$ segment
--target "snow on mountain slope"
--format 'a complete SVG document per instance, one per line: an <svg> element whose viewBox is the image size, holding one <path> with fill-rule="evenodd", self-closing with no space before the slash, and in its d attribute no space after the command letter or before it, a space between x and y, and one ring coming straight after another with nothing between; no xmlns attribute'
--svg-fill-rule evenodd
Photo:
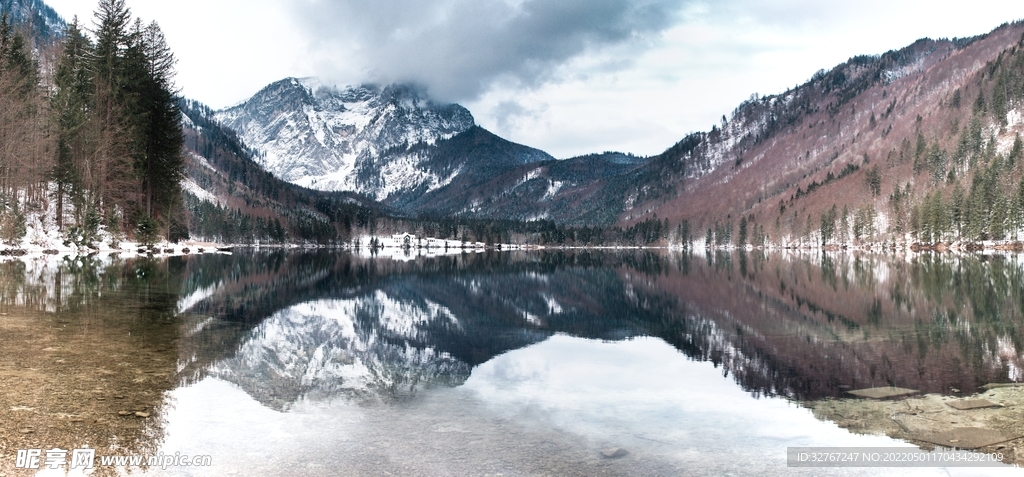
<svg viewBox="0 0 1024 477"><path fill-rule="evenodd" d="M313 189L354 191L382 200L401 190L439 187L451 180L420 166L421 155L397 155L417 144L432 144L467 130L474 125L473 116L464 108L455 104L435 104L414 87L406 85L331 87L313 79L288 78L268 86L244 103L218 112L215 118L237 131L246 143L258 151L257 161L270 172L284 180Z"/></svg>

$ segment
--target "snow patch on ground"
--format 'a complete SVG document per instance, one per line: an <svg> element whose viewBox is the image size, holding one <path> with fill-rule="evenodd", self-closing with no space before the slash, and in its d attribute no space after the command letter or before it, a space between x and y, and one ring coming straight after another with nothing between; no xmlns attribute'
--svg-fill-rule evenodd
<svg viewBox="0 0 1024 477"><path fill-rule="evenodd" d="M190 152L189 154L192 159L197 163L206 168L212 171L218 171L210 164L206 158L200 155Z"/></svg>
<svg viewBox="0 0 1024 477"><path fill-rule="evenodd" d="M198 198L198 199L215 204L220 205L219 199L213 194L203 189L191 178L187 178L182 181L182 189L185 191L190 193Z"/></svg>
<svg viewBox="0 0 1024 477"><path fill-rule="evenodd" d="M562 181L553 180L549 182L549 186L547 190L541 200L549 200L555 197L555 196L564 186L566 182Z"/></svg>

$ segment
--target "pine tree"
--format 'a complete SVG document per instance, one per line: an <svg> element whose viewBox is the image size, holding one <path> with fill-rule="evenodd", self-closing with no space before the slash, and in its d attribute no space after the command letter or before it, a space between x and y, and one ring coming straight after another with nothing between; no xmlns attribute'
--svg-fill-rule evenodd
<svg viewBox="0 0 1024 477"><path fill-rule="evenodd" d="M921 171L924 165L924 158L927 148L927 144L923 134L919 132L917 137L914 155L913 169L915 174Z"/></svg>
<svg viewBox="0 0 1024 477"><path fill-rule="evenodd" d="M986 203L985 195L985 181L982 173L977 173L973 176L970 192L967 198L964 216L964 234L968 240L984 240L989 227L988 228L989 209Z"/></svg>
<svg viewBox="0 0 1024 477"><path fill-rule="evenodd" d="M1007 78L1004 70L997 76L995 85L992 92L991 104L993 115L1001 126L1006 126L1007 122L1006 116L1007 112L1008 100L1006 93L1007 83Z"/></svg>
<svg viewBox="0 0 1024 477"><path fill-rule="evenodd" d="M1022 177L1020 182L1019 182L1011 203L1011 214L1010 221L1013 235L1015 239L1019 239L1019 234L1022 228L1024 228L1024 177Z"/></svg>
<svg viewBox="0 0 1024 477"><path fill-rule="evenodd" d="M87 62L91 52L91 41L80 31L76 17L67 28L62 53L54 77L54 93L51 99L51 105L56 125L57 143L55 164L49 176L56 186L54 193L57 202L56 220L59 228L63 229L64 198L70 196L77 209L83 207L81 176L78 169L86 153L88 137L86 131L89 116L91 95L93 87Z"/></svg>
<svg viewBox="0 0 1024 477"><path fill-rule="evenodd" d="M875 196L880 195L881 191L881 174L876 163L875 165L868 169L865 175L865 181L872 195Z"/></svg>
<svg viewBox="0 0 1024 477"><path fill-rule="evenodd" d="M840 221L839 230L839 241L844 245L848 242L849 238L849 211L848 206L844 204Z"/></svg>
<svg viewBox="0 0 1024 477"><path fill-rule="evenodd" d="M184 176L184 164L182 154L181 112L178 108L178 99L173 89L173 80L175 59L166 44L165 38L158 25L154 22L139 32L139 43L145 60L146 74L141 84L139 100L144 121L141 131L144 144L141 164L136 165L137 172L143 177L145 196L145 215L158 217L169 216L173 207L180 198L180 183Z"/></svg>
<svg viewBox="0 0 1024 477"><path fill-rule="evenodd" d="M932 173L933 181L936 182L940 182L946 173L946 152L939 146L938 142L933 142L929 150L927 164Z"/></svg>
<svg viewBox="0 0 1024 477"><path fill-rule="evenodd" d="M950 215L951 227L954 234L959 237L963 235L964 214L965 200L963 187L958 181L954 187L950 201Z"/></svg>
<svg viewBox="0 0 1024 477"><path fill-rule="evenodd" d="M919 217L920 224L918 227L919 235L919 239L926 243L934 243L942 241L944 236L949 231L949 216L946 205L943 200L941 191L934 191L926 196L919 213Z"/></svg>
<svg viewBox="0 0 1024 477"><path fill-rule="evenodd" d="M14 31L5 12L0 19L0 59L1 63L0 67L7 78L12 81L9 85L5 85L5 90L23 97L32 93L38 83L38 70L25 39L19 32Z"/></svg>
<svg viewBox="0 0 1024 477"><path fill-rule="evenodd" d="M824 246L832 239L835 229L835 224L837 213L837 207L835 204L827 211L822 213L820 217L820 231L821 245Z"/></svg>
<svg viewBox="0 0 1024 477"><path fill-rule="evenodd" d="M1008 157L1008 165L1011 169L1015 165L1017 160L1021 159L1024 154L1024 141L1023 143L1021 137L1018 133L1015 137L1014 142Z"/></svg>
<svg viewBox="0 0 1024 477"><path fill-rule="evenodd" d="M97 126L97 154L87 167L89 172L86 185L90 193L88 208L97 210L102 214L116 214L119 207L123 209L134 187L130 175L132 140L131 123L128 119L130 99L130 81L126 73L125 56L130 44L129 26L131 15L123 0L101 0L95 13L95 46L90 64L94 75L94 101Z"/></svg>
<svg viewBox="0 0 1024 477"><path fill-rule="evenodd" d="M998 194L995 199L992 206L989 230L990 237L995 240L1000 240L1004 238L1006 227L1006 222L1009 210L1008 203L1004 195Z"/></svg>
<svg viewBox="0 0 1024 477"><path fill-rule="evenodd" d="M123 0L101 0L94 15L96 22L95 26L96 46L94 52L94 67L97 78L112 92L116 92L122 79L123 55L129 45L129 26L131 19L131 15Z"/></svg>

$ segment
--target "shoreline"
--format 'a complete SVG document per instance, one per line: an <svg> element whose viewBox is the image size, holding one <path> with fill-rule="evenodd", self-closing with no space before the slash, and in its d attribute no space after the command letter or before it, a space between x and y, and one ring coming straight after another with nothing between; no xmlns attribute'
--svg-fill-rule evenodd
<svg viewBox="0 0 1024 477"><path fill-rule="evenodd" d="M121 242L117 248L101 242L99 247L37 245L25 246L0 245L0 257L75 256L87 256L99 254L122 256L179 256L215 253L229 253L237 249L326 250L342 250L371 256L382 255L386 256L399 254L423 256L450 255L461 253L555 251L581 250L612 251L640 250L701 253L720 252L736 252L843 253L892 253L989 254L993 253L1008 254L1024 253L1024 241L953 242L897 244L884 242L856 245L775 245L738 247L734 245L706 247L702 246L685 248L676 244L666 245L568 245L504 244L454 247L400 246L386 246L366 247L349 243L329 244L291 243L270 244L264 243L221 243L205 241L189 240L176 243L160 242L148 247L132 242Z"/></svg>

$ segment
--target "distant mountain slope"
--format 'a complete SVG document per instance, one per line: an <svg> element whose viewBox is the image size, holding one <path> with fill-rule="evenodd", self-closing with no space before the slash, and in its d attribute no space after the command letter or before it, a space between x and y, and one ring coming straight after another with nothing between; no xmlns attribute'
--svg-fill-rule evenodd
<svg viewBox="0 0 1024 477"><path fill-rule="evenodd" d="M464 167L465 163L475 163L449 185L423 195L412 189L407 195L397 195L384 205L358 193L313 190L284 181L267 172L254 159L255 153L233 130L217 122L211 109L192 100L181 100L186 152L185 204L190 237L232 243L295 243L310 242L335 244L370 235L379 236L411 231L424 236L491 243L533 243L562 240L551 221L518 224L507 219L536 218L537 210L550 217L594 227L589 217L572 215L573 211L585 210L604 215L603 203L589 200L593 181L635 169L645 159L618 153L603 153L559 162L540 151L508 142L476 126L451 138L431 145L417 144L397 156L423 154L422 167L437 172ZM565 207L574 196L581 204ZM495 194L498 199L478 200ZM404 202L397 200L404 197L414 198Z"/></svg>
<svg viewBox="0 0 1024 477"><path fill-rule="evenodd" d="M669 221L672 230L686 220L694 238L714 237L715 242L738 242L743 224L747 243L766 240L778 244L835 244L861 241L976 240L1010 237L1004 230L1024 228L1024 201L1018 209L1020 219L1011 217L1013 211L999 212L1001 200L1009 205L1023 171L1015 159L1014 138L1024 131L1024 91L1019 85L1024 76L1023 25L1015 22L975 38L947 40L920 40L907 47L877 56L857 56L827 72L821 71L803 85L774 96L754 97L740 105L722 125L687 137L630 174L624 196L618 198L619 191L604 191L612 202L622 201L623 210L618 223L626 225L653 218ZM926 208L959 214L972 189L978 193L976 216L926 216ZM986 232L962 234L970 219Z"/></svg>
<svg viewBox="0 0 1024 477"><path fill-rule="evenodd" d="M516 220L548 219L560 223L579 226L610 225L623 209L622 202L614 199L623 196L626 184L618 180L645 163L647 159L619 153L603 153L562 160L551 159L523 164L487 174L461 174L446 187L426 193L420 198L408 204L410 208L434 214L444 213L477 218L500 218ZM455 146L450 154L473 155ZM446 151L448 145L441 143L438 148ZM453 138L452 143L461 138Z"/></svg>
<svg viewBox="0 0 1024 477"><path fill-rule="evenodd" d="M63 18L41 0L0 0L0 13L7 14L11 24L28 28L31 33L32 38L41 43L48 43L62 37L67 26Z"/></svg>
<svg viewBox="0 0 1024 477"><path fill-rule="evenodd" d="M445 178L442 184L419 184L393 194L384 202L414 213L432 213L446 215L457 214L468 211L470 201L477 196L489 194L490 180L524 165L554 160L551 156L541 151L507 141L475 125L460 134L432 145L418 144L391 157L394 162L413 164L428 174Z"/></svg>
<svg viewBox="0 0 1024 477"><path fill-rule="evenodd" d="M553 160L551 156L541 151L507 141L477 126L472 127L448 139L440 140L433 144L418 143L408 148L395 151L381 159L386 165L378 170L371 165L364 170L364 174L375 178L379 198L383 195L382 202L408 214L461 215L466 211L466 204L459 201L475 195L484 194L490 179L527 164Z"/></svg>

